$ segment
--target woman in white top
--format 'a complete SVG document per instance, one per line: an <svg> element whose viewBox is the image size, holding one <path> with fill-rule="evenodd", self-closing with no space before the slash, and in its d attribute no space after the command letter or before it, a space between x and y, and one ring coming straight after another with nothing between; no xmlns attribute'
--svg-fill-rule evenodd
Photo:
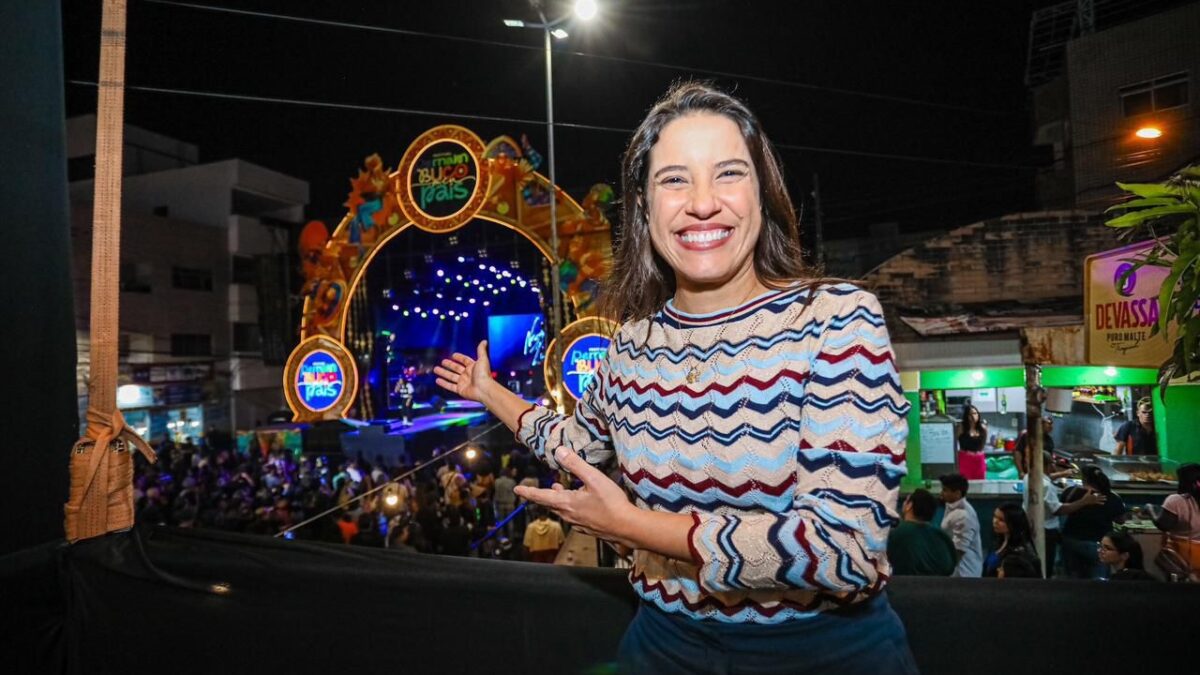
<svg viewBox="0 0 1200 675"><path fill-rule="evenodd" d="M1180 466L1177 472L1178 482L1177 494L1170 495L1163 503L1161 515L1154 521L1157 527L1167 533L1192 540L1200 540L1200 464L1191 463Z"/></svg>

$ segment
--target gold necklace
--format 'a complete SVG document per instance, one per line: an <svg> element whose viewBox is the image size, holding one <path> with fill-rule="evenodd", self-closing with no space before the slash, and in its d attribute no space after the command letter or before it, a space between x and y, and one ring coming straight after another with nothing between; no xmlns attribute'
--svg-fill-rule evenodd
<svg viewBox="0 0 1200 675"><path fill-rule="evenodd" d="M687 349L689 367L686 373L685 378L688 384L695 384L698 380L703 371L701 362L692 363L693 356L692 351L693 344L691 339L696 329L693 327L688 333L685 339L685 349ZM719 344L727 327L730 322L730 318L748 301L754 292L753 286L750 291L735 307L730 310L730 316L725 318L722 322L718 334L713 342L714 345Z"/></svg>

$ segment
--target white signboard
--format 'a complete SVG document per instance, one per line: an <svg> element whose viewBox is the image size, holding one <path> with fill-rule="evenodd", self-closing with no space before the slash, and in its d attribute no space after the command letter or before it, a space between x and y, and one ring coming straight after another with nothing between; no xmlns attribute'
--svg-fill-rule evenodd
<svg viewBox="0 0 1200 675"><path fill-rule="evenodd" d="M922 464L955 464L955 450L954 423L921 423L920 428L920 451Z"/></svg>

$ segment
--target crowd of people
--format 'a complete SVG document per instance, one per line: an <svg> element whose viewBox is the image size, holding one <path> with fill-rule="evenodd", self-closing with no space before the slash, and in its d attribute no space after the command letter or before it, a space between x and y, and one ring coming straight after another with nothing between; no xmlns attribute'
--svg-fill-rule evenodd
<svg viewBox="0 0 1200 675"><path fill-rule="evenodd" d="M134 484L138 522L183 527L196 527L310 540L438 554L552 561L566 538L561 524L533 504L524 509L514 492L516 485L549 486L558 476L518 446L493 457L485 453L468 463L457 454L401 480L393 480L411 471L409 466L389 464L382 456L371 462L358 458L298 455L286 450L240 452L232 449L188 442L177 444L165 440L158 448L159 461L155 464L137 461ZM291 528L327 511L332 512L301 527Z"/></svg>
<svg viewBox="0 0 1200 675"><path fill-rule="evenodd" d="M939 500L929 490L917 489L904 500L901 522L889 532L888 553L895 574L994 578L1061 576L1080 579L1151 580L1140 543L1120 526L1129 513L1124 501L1098 466L1084 467L1081 482L1059 492L1047 476L1044 504L1045 524L1045 567L1027 514L1028 503L1006 502L996 507L992 515L993 549L985 554L981 541L980 518L967 498L970 482L960 473L940 477L943 514L940 525L934 525ZM1153 509L1154 524L1163 532L1169 546L1182 544L1190 550L1180 554L1185 564L1192 555L1192 543L1200 541L1200 464L1190 464L1179 467L1177 493L1166 498L1161 509ZM1044 458L1048 477L1053 467L1048 454Z"/></svg>
<svg viewBox="0 0 1200 675"><path fill-rule="evenodd" d="M166 442L160 445L157 465L139 461L134 483L138 522L223 530L418 552L553 562L566 537L563 525L548 511L532 504L522 506L513 490L519 485L548 486L559 476L518 445L493 458L483 454L469 469L452 458L396 482L411 467L356 459L301 455L282 450L242 453L226 448ZM1027 513L1028 503L1003 503L992 512L993 550L983 551L979 516L967 498L970 482L960 474L942 475L940 496L920 488L904 498L900 523L891 530L887 549L895 574L996 578L1059 576L1084 579L1148 580L1143 552L1135 538L1116 527L1128 512L1124 501L1097 467L1086 467L1080 484L1061 491L1045 477L1045 573ZM1200 465L1187 465L1179 469L1179 489L1156 515L1155 524L1185 540L1200 540ZM292 526L332 509L330 514L293 531ZM390 481L394 485L362 499L363 495ZM940 503L942 510L940 525L934 524ZM1046 475L1053 467L1047 455Z"/></svg>

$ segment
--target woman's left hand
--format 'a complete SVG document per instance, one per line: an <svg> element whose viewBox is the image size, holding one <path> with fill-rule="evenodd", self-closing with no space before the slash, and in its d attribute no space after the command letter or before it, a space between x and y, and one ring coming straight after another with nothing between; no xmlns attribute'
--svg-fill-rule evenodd
<svg viewBox="0 0 1200 675"><path fill-rule="evenodd" d="M559 448L555 453L555 458L560 467L580 479L584 485L580 489L569 490L556 483L551 490L520 486L514 491L518 496L551 509L569 524L582 528L590 534L629 548L635 548L629 536L640 510L629 501L623 489L606 475L566 448Z"/></svg>

